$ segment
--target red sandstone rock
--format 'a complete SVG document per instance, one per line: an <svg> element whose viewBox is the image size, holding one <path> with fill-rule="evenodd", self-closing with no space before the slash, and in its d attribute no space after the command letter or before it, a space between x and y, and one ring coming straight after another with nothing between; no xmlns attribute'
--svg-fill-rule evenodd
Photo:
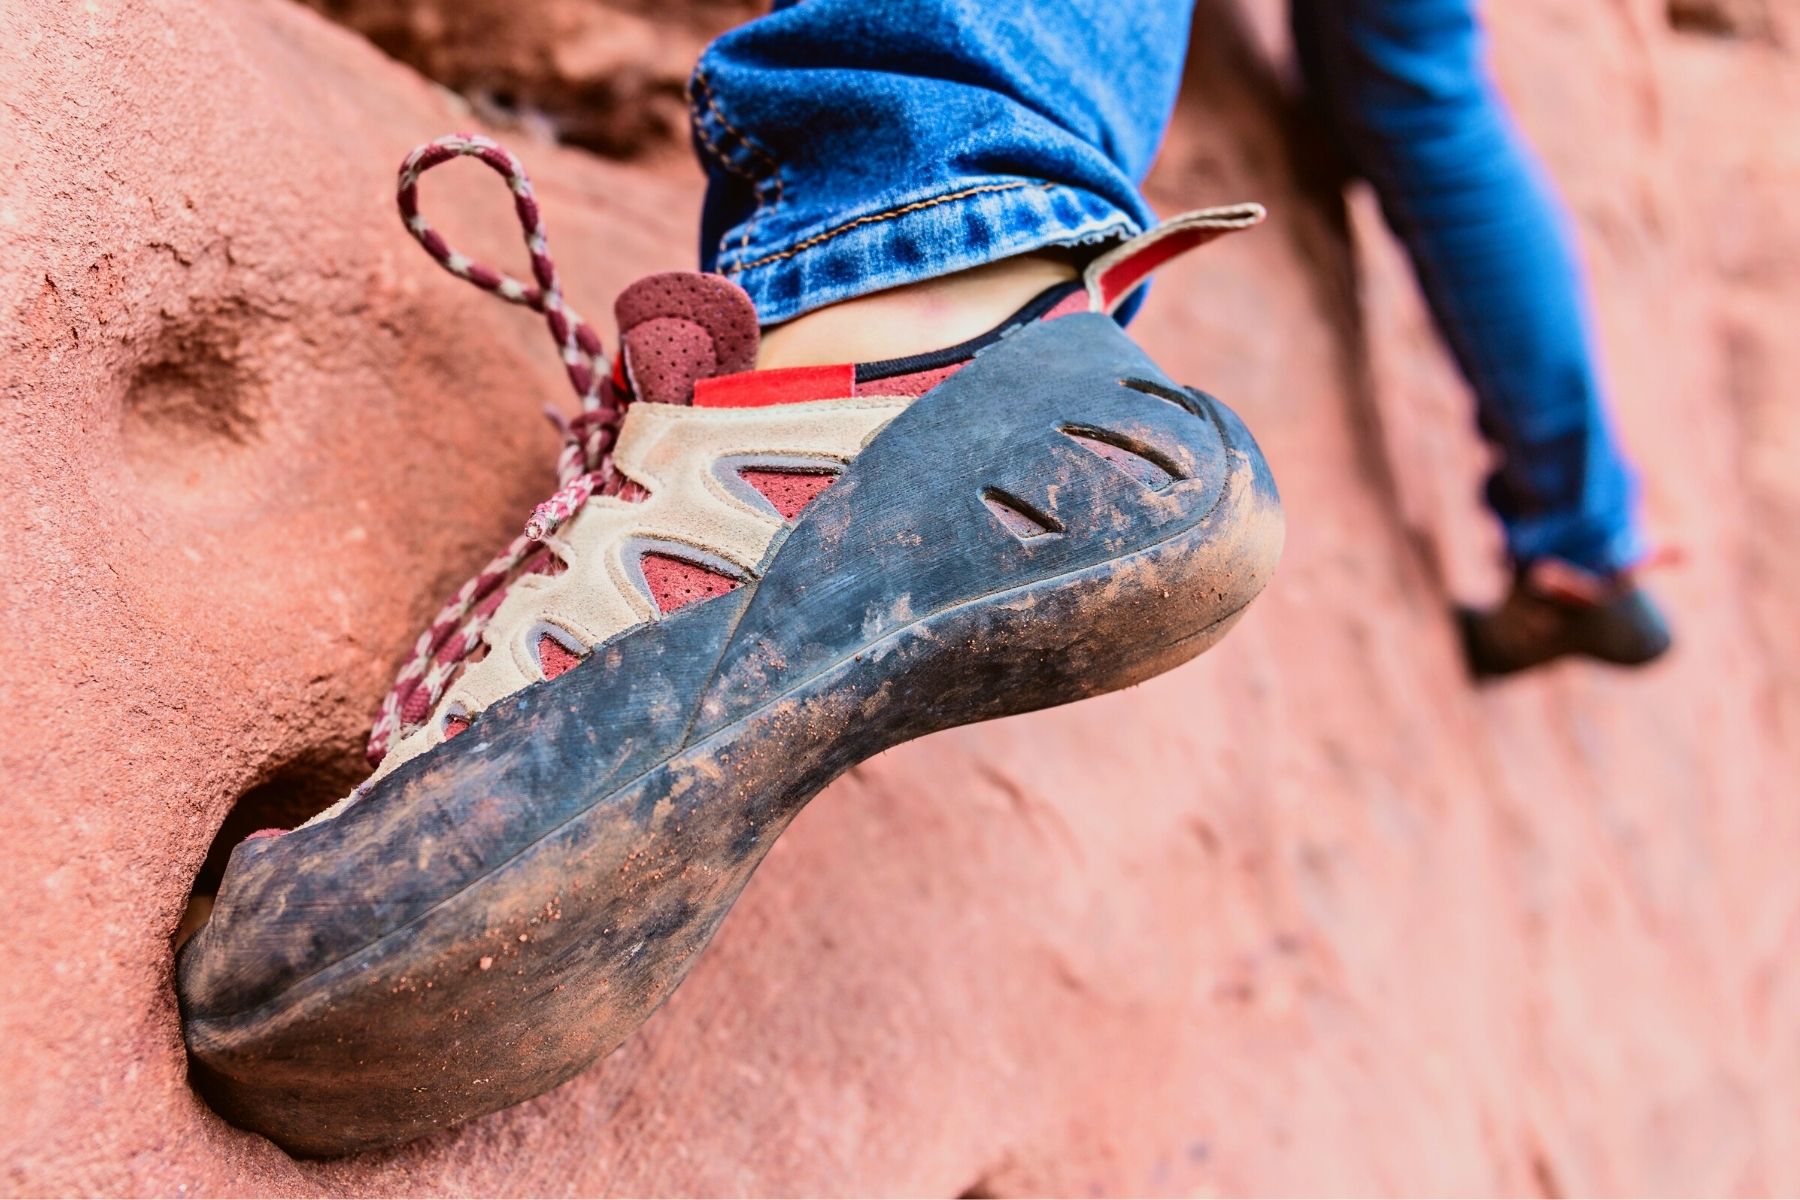
<svg viewBox="0 0 1800 1200"><path fill-rule="evenodd" d="M0 538L4 538L0 858L14 928L0 985L0 1156L7 1191L177 1194L1530 1192L1791 1193L1800 1189L1800 980L1799 629L1800 349L1791 327L1800 297L1800 70L1773 40L1672 33L1662 3L1491 5L1503 77L1580 217L1627 438L1645 462L1655 520L1693 559L1662 583L1685 639L1674 660L1640 677L1576 667L1480 693L1461 680L1444 605L1491 584L1466 408L1384 233L1294 174L1271 54L1279 6L1205 4L1189 92L1152 192L1168 208L1257 196L1276 219L1165 274L1139 330L1154 353L1244 411L1277 466L1289 514L1290 544L1277 583L1218 652L1126 695L929 739L863 766L818 801L778 845L691 979L617 1056L545 1098L387 1155L301 1163L217 1120L185 1085L168 944L214 832L248 789L271 811L337 794L386 679L422 620L546 493L556 441L536 411L563 391L541 326L442 275L406 240L391 212L391 170L414 141L471 122L442 95L313 14L267 0L125 6L20 0L0 11ZM635 173L547 147L527 147L577 305L594 314L636 273L691 264L695 172ZM425 200L452 237L494 260L522 261L492 179L473 166L434 173Z"/></svg>
<svg viewBox="0 0 1800 1200"><path fill-rule="evenodd" d="M688 0L675 4L639 0L303 0L362 33L383 50L435 80L469 96L484 114L506 122L548 128L564 141L616 157L676 157L688 154L688 111L683 92L699 51L711 38L767 8L757 0Z"/></svg>

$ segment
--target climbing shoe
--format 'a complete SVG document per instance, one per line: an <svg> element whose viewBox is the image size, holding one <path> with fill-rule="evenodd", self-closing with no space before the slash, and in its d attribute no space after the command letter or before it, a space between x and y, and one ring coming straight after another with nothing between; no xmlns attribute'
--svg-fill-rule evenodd
<svg viewBox="0 0 1800 1200"><path fill-rule="evenodd" d="M1501 677L1572 655L1624 666L1640 666L1657 659L1672 646L1669 624L1646 590L1627 572L1608 578L1556 560L1544 559L1516 568L1511 589L1504 601L1492 610L1461 609L1458 615L1467 664L1477 679Z"/></svg>
<svg viewBox="0 0 1800 1200"><path fill-rule="evenodd" d="M414 236L451 273L545 316L581 406L562 427L561 485L513 543L463 588L417 642L375 724L370 782L299 829L250 839L234 849L209 920L181 949L177 985L195 1082L221 1114L299 1154L328 1155L398 1143L545 1092L615 1048L675 989L776 837L826 783L872 754L936 730L1094 696L1153 677L1213 646L1270 579L1283 540L1280 504L1264 458L1238 417L1210 396L1172 381L1126 338L1111 314L1157 264L1261 217L1254 205L1189 214L1114 249L980 339L905 360L757 372L758 320L748 296L720 276L667 273L639 282L619 297L617 361L563 300L531 186L515 160L487 138L459 135L420 147L401 169L400 210ZM534 282L512 279L454 252L417 211L419 173L456 156L474 156L506 177L530 247Z"/></svg>

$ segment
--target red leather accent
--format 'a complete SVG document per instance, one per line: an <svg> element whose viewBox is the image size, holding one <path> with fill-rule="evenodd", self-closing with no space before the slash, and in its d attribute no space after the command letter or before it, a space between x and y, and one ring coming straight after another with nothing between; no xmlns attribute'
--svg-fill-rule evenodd
<svg viewBox="0 0 1800 1200"><path fill-rule="evenodd" d="M641 322L620 336L636 399L652 403L685 404L689 402L696 382L717 372L718 365L711 333L698 323L677 317L656 317Z"/></svg>
<svg viewBox="0 0 1800 1200"><path fill-rule="evenodd" d="M1089 297L1084 289L1078 289L1060 301L1041 317L1040 320L1047 321L1070 315L1089 311Z"/></svg>
<svg viewBox="0 0 1800 1200"><path fill-rule="evenodd" d="M969 359L942 367L870 381L859 386L859 391L870 395L887 396L922 396L968 364Z"/></svg>
<svg viewBox="0 0 1800 1200"><path fill-rule="evenodd" d="M625 362L636 399L654 403L689 404L696 380L717 374L748 371L754 366L761 332L752 300L739 286L720 276L685 272L671 272L642 278L619 295L615 308L622 350L617 359ZM622 381L615 372L615 389Z"/></svg>
<svg viewBox="0 0 1800 1200"><path fill-rule="evenodd" d="M444 740L447 741L468 729L472 723L472 718L462 715L446 717L444 724Z"/></svg>
<svg viewBox="0 0 1800 1200"><path fill-rule="evenodd" d="M638 482L622 475L615 474L604 491L622 501L631 502L639 502L650 495L649 490Z"/></svg>
<svg viewBox="0 0 1800 1200"><path fill-rule="evenodd" d="M550 634L543 634L539 639L538 658L543 677L547 681L555 678L578 664L581 660L580 656L571 651Z"/></svg>
<svg viewBox="0 0 1800 1200"><path fill-rule="evenodd" d="M745 468L739 471L740 478L766 498L785 519L792 520L838 478L834 472L811 472L758 468Z"/></svg>
<svg viewBox="0 0 1800 1200"><path fill-rule="evenodd" d="M745 372L754 366L761 333L753 302L740 287L721 276L688 272L669 272L642 278L619 295L614 308L618 329L626 336L639 326L660 318L673 318L703 331L709 344L708 354L720 372ZM639 370L634 359L633 370Z"/></svg>
<svg viewBox="0 0 1800 1200"><path fill-rule="evenodd" d="M1109 311L1133 288L1159 267L1174 258L1218 238L1231 230L1214 227L1199 226L1174 231L1153 241L1107 268L1099 279L1100 300L1103 310Z"/></svg>
<svg viewBox="0 0 1800 1200"><path fill-rule="evenodd" d="M747 372L718 376L697 381L693 403L697 407L754 407L828 399L839 399L853 395L855 390L855 364L845 364Z"/></svg>
<svg viewBox="0 0 1800 1200"><path fill-rule="evenodd" d="M688 604L721 595L740 586L740 581L706 567L676 557L650 552L642 556L641 565L646 583L659 610L665 614L673 612Z"/></svg>
<svg viewBox="0 0 1800 1200"><path fill-rule="evenodd" d="M1202 234L1212 231L1193 229L1175 233L1154 242L1114 264L1102 274L1099 281L1102 305L1108 310L1126 293L1162 264L1199 244Z"/></svg>

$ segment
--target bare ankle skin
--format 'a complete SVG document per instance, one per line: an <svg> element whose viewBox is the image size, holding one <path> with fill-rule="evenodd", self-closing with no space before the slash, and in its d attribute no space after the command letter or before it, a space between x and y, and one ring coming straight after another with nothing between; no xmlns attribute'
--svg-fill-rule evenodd
<svg viewBox="0 0 1800 1200"><path fill-rule="evenodd" d="M1025 255L846 301L765 329L757 362L758 369L781 368L883 360L939 349L985 333L1047 288L1078 277L1073 264L1054 255Z"/></svg>

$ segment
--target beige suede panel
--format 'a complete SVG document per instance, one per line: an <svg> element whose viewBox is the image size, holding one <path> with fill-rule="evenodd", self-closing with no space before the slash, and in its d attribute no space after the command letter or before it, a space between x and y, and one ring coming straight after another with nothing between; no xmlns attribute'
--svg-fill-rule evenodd
<svg viewBox="0 0 1800 1200"><path fill-rule="evenodd" d="M704 408L639 402L629 409L613 457L618 471L645 487L650 495L635 501L596 495L547 543L569 566L561 575L528 577L512 585L483 636L490 650L481 661L465 667L425 724L395 743L370 782L443 741L444 718L459 711L473 715L541 677L536 643L547 625L584 650L632 626L658 618L659 612L644 586L637 560L646 549L686 552L697 561L717 560L720 566L745 577L752 576L784 521L766 505L733 489L727 478L740 465L816 460L846 465L881 428L912 403L913 397L873 396L752 408Z"/></svg>

